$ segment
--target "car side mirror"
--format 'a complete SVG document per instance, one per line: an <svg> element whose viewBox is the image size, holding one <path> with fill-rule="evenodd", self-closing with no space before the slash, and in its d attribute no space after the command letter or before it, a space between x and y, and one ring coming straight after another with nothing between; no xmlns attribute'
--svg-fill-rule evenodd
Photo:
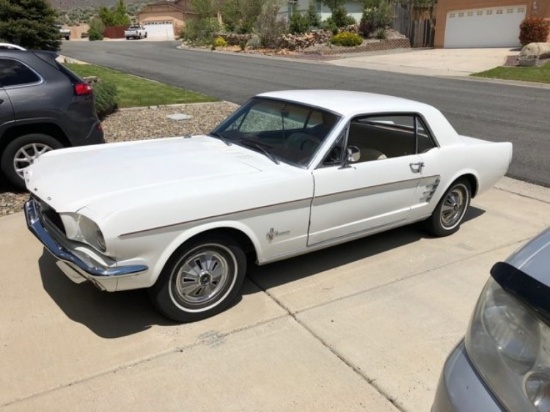
<svg viewBox="0 0 550 412"><path fill-rule="evenodd" d="M347 163L355 163L359 161L361 157L360 149L356 146L349 146L347 149Z"/></svg>

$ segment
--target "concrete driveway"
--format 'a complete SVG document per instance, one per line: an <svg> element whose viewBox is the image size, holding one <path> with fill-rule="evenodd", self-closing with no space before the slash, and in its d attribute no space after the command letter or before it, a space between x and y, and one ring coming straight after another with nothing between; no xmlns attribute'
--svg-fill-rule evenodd
<svg viewBox="0 0 550 412"><path fill-rule="evenodd" d="M414 74L434 76L465 76L501 66L505 63L508 56L518 55L520 50L505 48L489 48L485 49L412 49L362 54L362 55L326 61L331 64L342 66Z"/></svg>
<svg viewBox="0 0 550 412"><path fill-rule="evenodd" d="M357 410L380 411L429 411L438 379L446 355L464 334L472 309L493 263L507 255L550 224L550 190L505 178L498 186L474 201L467 220L457 234L443 239L430 238L416 227L404 228L295 259L254 269L247 282L242 300L222 314L196 324L174 325L157 314L142 290L108 295L86 284L76 285L67 280L26 229L22 213L0 218L0 260L2 264L0 306L0 411L152 411L282 411Z"/></svg>

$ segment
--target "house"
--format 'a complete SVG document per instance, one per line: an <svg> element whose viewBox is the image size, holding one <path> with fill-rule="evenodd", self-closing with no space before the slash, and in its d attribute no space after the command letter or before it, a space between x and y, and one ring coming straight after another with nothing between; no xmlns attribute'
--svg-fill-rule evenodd
<svg viewBox="0 0 550 412"><path fill-rule="evenodd" d="M501 47L519 47L519 24L527 17L542 17L550 20L550 1L546 0L438 0L437 7L434 47L443 48L478 48Z"/></svg>
<svg viewBox="0 0 550 412"><path fill-rule="evenodd" d="M156 38L168 40L172 40L179 35L184 28L187 21L198 18L197 13L193 11L190 0L182 0L172 1L162 0L155 3L147 5L141 9L137 16L138 22L145 27L150 38Z"/></svg>
<svg viewBox="0 0 550 412"><path fill-rule="evenodd" d="M309 8L310 0L286 0L279 11L279 15L287 19L294 13L305 14ZM348 14L354 18L357 23L359 23L363 14L364 6L362 0L348 0L345 4L345 8ZM332 16L332 13L329 7L324 4L322 0L315 0L316 9L321 21L323 21Z"/></svg>
<svg viewBox="0 0 550 412"><path fill-rule="evenodd" d="M193 10L190 0L161 0L154 3L150 4L141 9L137 16L138 23L142 24L147 29L148 37L162 38L169 40L173 39L180 34L185 27L186 22L199 17ZM290 15L295 12L305 13L309 8L310 0L289 0L284 3L280 10L279 15L286 18ZM348 0L345 6L348 13L359 23L363 12L363 4L362 0ZM330 9L323 4L322 0L314 0L321 20L326 20L332 14Z"/></svg>

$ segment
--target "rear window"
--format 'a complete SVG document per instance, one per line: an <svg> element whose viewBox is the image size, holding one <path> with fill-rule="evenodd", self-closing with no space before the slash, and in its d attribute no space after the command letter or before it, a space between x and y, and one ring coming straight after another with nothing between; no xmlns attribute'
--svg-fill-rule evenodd
<svg viewBox="0 0 550 412"><path fill-rule="evenodd" d="M5 87L30 84L40 82L41 80L40 76L26 65L18 61L10 59L0 59L0 84Z"/></svg>

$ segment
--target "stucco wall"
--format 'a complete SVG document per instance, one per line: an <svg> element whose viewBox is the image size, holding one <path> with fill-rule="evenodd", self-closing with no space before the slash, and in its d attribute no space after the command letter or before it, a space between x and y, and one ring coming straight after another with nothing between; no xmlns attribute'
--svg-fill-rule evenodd
<svg viewBox="0 0 550 412"><path fill-rule="evenodd" d="M444 46L444 39L447 13L450 11L470 9L499 7L516 6L526 6L526 17L533 17L533 2L536 1L537 7L537 12L536 16L546 18L550 18L550 1L546 0L438 0L435 33L434 46L440 48Z"/></svg>

